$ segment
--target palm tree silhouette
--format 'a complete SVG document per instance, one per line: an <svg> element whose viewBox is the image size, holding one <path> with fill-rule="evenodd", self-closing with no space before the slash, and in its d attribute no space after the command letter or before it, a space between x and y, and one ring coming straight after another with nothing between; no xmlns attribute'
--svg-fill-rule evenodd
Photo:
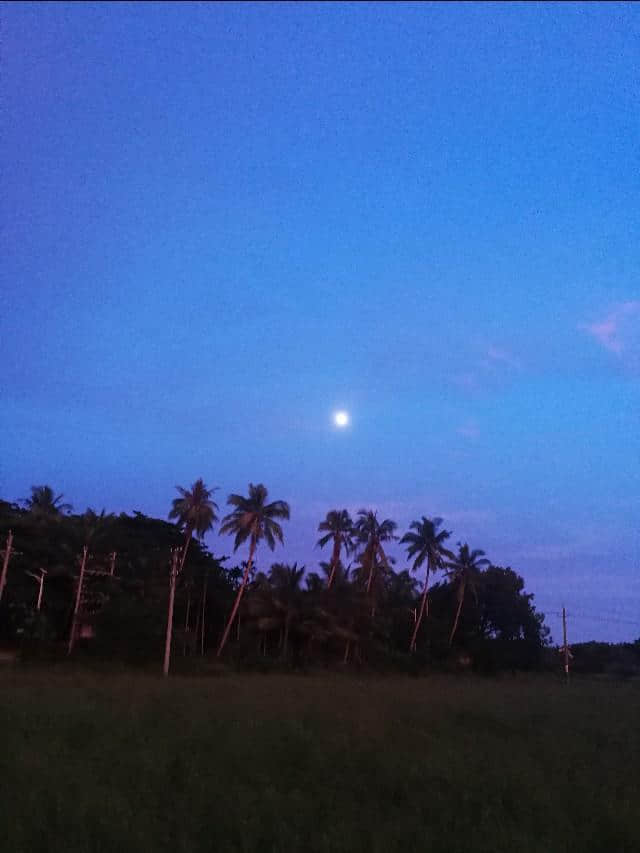
<svg viewBox="0 0 640 853"><path fill-rule="evenodd" d="M271 550L275 548L276 540L283 544L283 532L281 526L275 519L290 519L290 508L286 502L279 500L267 504L268 491L263 484L254 485L249 483L249 497L233 494L229 496L227 503L235 509L223 519L220 529L220 533L235 535L234 551L248 539L250 543L249 555L238 592L217 651L219 657L224 648L248 581L257 546L260 540L264 539Z"/></svg>
<svg viewBox="0 0 640 853"><path fill-rule="evenodd" d="M361 558L363 567L369 572L366 586L367 594L370 593L378 556L386 570L390 569L387 557L382 546L382 542L395 540L399 538L393 534L398 524L388 518L380 522L378 521L376 511L361 509L358 513L359 517L354 526L354 530L358 540L365 545L364 551Z"/></svg>
<svg viewBox="0 0 640 853"><path fill-rule="evenodd" d="M454 621L449 639L449 646L451 647L458 625L461 610L467 588L471 589L475 597L477 583L482 565L489 565L490 561L484 557L485 552L479 549L470 551L468 544L462 544L458 543L459 551L457 556L452 561L445 563L448 578L456 587L458 604Z"/></svg>
<svg viewBox="0 0 640 853"><path fill-rule="evenodd" d="M47 518L51 518L71 512L73 506L69 503L63 502L63 494L56 495L53 489L49 485L31 486L31 496L23 501L27 510L37 516Z"/></svg>
<svg viewBox="0 0 640 853"><path fill-rule="evenodd" d="M352 549L353 523L347 510L332 510L327 513L325 520L320 523L317 531L326 533L318 540L317 545L322 548L333 539L332 555L327 585L327 589L331 589L335 578L336 569L340 560L340 553L343 547L347 556Z"/></svg>
<svg viewBox="0 0 640 853"><path fill-rule="evenodd" d="M194 532L198 538L202 539L205 533L209 531L217 520L217 514L218 507L211 497L216 488L208 489L200 477L191 487L191 491L178 485L176 488L181 496L172 500L172 507L169 513L169 519L177 519L179 525L184 531L185 538L178 573L182 570L184 566L189 545Z"/></svg>
<svg viewBox="0 0 640 853"><path fill-rule="evenodd" d="M426 562L426 574L420 608L415 623L410 643L410 652L415 651L417 636L424 616L427 611L427 601L429 578L430 572L442 567L444 556L454 560L454 555L444 547L444 542L450 537L450 531L438 530L442 523L442 518L430 519L422 515L421 520L412 522L409 531L400 539L400 544L407 544L407 555L409 559L414 559L413 568L414 572Z"/></svg>

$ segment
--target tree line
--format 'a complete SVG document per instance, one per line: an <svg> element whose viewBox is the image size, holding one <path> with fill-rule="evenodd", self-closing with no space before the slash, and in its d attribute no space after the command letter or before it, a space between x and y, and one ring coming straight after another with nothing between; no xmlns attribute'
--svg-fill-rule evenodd
<svg viewBox="0 0 640 853"><path fill-rule="evenodd" d="M532 668L541 665L549 633L518 573L492 564L482 551L460 541L453 549L442 519L420 516L401 536L393 519L380 519L375 511L362 508L353 519L346 509L331 510L319 524L317 547L328 556L315 571L276 561L266 571L258 570L258 557L284 543L283 523L290 519L290 506L283 500L270 500L266 486L249 484L247 495L230 494L223 517L210 489L201 478L189 488L178 487L165 522L140 513L113 515L90 510L78 515L50 486L34 486L28 499L12 503L0 500L0 536L4 542L0 621L2 644L41 654L83 653L133 661L158 661L164 646L164 672L173 664L193 664L196 658L227 657L244 666L366 666L418 670L429 667L470 665L483 669ZM219 523L219 534L232 536L233 555L246 547L246 559L234 564L230 555L213 555L204 544L204 536ZM407 567L399 569L385 550L396 540L406 551Z"/></svg>

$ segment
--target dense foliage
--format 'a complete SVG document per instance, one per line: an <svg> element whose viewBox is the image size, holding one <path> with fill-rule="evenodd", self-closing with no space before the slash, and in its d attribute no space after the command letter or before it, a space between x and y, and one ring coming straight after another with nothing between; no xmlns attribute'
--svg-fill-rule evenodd
<svg viewBox="0 0 640 853"><path fill-rule="evenodd" d="M263 485L250 485L248 497L232 494L221 530L234 536L235 549L248 546L248 561L235 565L229 555L213 556L200 538L218 520L211 490L200 479L189 489L180 488L168 514L177 524L145 516L141 513L109 515L91 510L76 515L50 487L34 487L30 498L20 503L0 502L0 542L5 543L9 530L14 534L6 587L0 607L0 638L4 646L20 647L24 654L63 654L71 630L83 546L87 546L86 571L78 607L75 651L126 661L154 661L160 658L166 630L171 558L174 553L176 577L172 644L174 665L185 666L216 650L237 663L258 668L350 665L418 671L428 667L472 667L486 671L541 666L549 632L517 572L490 563L481 552L459 543L456 551L444 546L451 533L441 528L442 520L423 517L402 537L410 567L397 567L384 551L385 543L398 538L393 520L379 520L375 512L362 509L354 523L346 510L332 510L319 525L319 547L330 546L331 560L320 563L318 572L276 561L267 572L256 570L255 555L261 540L272 550L285 539L280 521L289 519L289 506L283 501L269 501ZM418 579L417 572L427 570L436 583Z"/></svg>

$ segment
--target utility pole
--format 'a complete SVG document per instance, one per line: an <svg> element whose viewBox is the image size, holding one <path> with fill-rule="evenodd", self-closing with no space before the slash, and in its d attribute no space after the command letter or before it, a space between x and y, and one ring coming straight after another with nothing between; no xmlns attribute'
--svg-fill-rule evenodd
<svg viewBox="0 0 640 853"><path fill-rule="evenodd" d="M7 536L6 545L3 554L3 558L2 571L0 577L0 600L1 602L6 582L9 563L12 552L13 535L10 529Z"/></svg>
<svg viewBox="0 0 640 853"><path fill-rule="evenodd" d="M27 571L27 574L33 578L37 581L39 585L39 589L38 593L36 610L40 611L42 602L44 578L47 573L45 569L41 568L39 569L40 575Z"/></svg>
<svg viewBox="0 0 640 853"><path fill-rule="evenodd" d="M75 638L77 618L80 606L83 585L87 559L88 555L88 545L83 546L77 589L71 628L68 644L67 655L71 654L75 642Z"/></svg>
<svg viewBox="0 0 640 853"><path fill-rule="evenodd" d="M178 572L178 561L181 549L179 548L172 548L171 553L170 586L169 593L168 613L164 655L163 672L164 676L168 676L170 663L174 605L176 584Z"/></svg>

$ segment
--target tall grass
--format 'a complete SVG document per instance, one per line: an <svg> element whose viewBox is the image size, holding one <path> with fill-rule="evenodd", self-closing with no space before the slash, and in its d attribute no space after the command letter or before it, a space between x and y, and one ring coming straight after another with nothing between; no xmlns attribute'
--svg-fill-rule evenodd
<svg viewBox="0 0 640 853"><path fill-rule="evenodd" d="M640 851L640 689L635 685L574 683L566 687L544 679L491 681L462 678L381 678L253 676L161 680L147 676L51 675L18 671L0 676L1 731L7 747L0 752L1 849L9 851L230 851L445 851L449 853L549 851Z"/></svg>

